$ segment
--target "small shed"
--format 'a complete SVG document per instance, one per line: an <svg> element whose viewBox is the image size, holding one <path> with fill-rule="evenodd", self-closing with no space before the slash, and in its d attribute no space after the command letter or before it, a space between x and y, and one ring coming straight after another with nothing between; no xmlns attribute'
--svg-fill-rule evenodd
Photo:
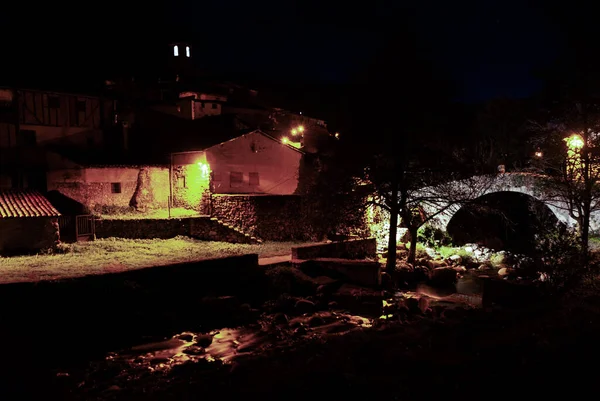
<svg viewBox="0 0 600 401"><path fill-rule="evenodd" d="M60 240L58 218L60 214L56 208L43 195L36 191L24 190L11 190L7 191L0 191L0 255L24 253L29 253L50 248L58 244Z"/></svg>

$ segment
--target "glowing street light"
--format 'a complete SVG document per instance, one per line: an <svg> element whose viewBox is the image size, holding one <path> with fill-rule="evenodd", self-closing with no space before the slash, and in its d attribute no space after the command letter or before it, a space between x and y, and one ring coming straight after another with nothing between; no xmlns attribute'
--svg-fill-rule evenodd
<svg viewBox="0 0 600 401"><path fill-rule="evenodd" d="M289 143L289 139L287 137L283 137L281 140L283 144L287 144Z"/></svg>
<svg viewBox="0 0 600 401"><path fill-rule="evenodd" d="M301 125L297 127L297 129L300 133L304 132L304 127Z"/></svg>
<svg viewBox="0 0 600 401"><path fill-rule="evenodd" d="M339 132L336 132L335 135L334 135L336 139L339 139L340 136Z"/></svg>
<svg viewBox="0 0 600 401"><path fill-rule="evenodd" d="M564 140L567 144L567 147L571 150L579 150L583 148L584 144L583 138L579 135L578 134L574 134L564 139Z"/></svg>
<svg viewBox="0 0 600 401"><path fill-rule="evenodd" d="M202 162L198 162L197 164L201 171L203 175L203 176L207 176L209 171L209 167L208 164Z"/></svg>
<svg viewBox="0 0 600 401"><path fill-rule="evenodd" d="M297 136L298 130L295 128L291 130L291 134L295 136L296 134Z"/></svg>
<svg viewBox="0 0 600 401"><path fill-rule="evenodd" d="M544 154L540 151L536 151L535 154L536 157L541 158L543 155Z"/></svg>

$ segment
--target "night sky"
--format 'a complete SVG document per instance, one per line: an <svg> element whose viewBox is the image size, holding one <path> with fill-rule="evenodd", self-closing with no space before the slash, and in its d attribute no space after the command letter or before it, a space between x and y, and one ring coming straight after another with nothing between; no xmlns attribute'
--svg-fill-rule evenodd
<svg viewBox="0 0 600 401"><path fill-rule="evenodd" d="M160 40L192 39L195 62L210 70L288 81L347 83L369 60L392 29L402 26L416 35L420 47L456 81L459 92L457 98L467 101L476 101L499 97L524 97L535 91L539 86L530 71L548 64L561 54L563 39L554 18L549 18L546 10L522 0L436 1L396 1L342 2L304 1L258 1L228 0L207 2L193 1L148 2L145 9L109 1L96 4L79 2L64 6L46 5L47 9L28 10L30 29L16 29L15 35L4 35L1 39L15 57L11 65L21 71L36 67L64 71L76 64L78 74L126 64L128 58L140 58L145 53L152 52ZM0 15L4 27L15 25L16 13Z"/></svg>

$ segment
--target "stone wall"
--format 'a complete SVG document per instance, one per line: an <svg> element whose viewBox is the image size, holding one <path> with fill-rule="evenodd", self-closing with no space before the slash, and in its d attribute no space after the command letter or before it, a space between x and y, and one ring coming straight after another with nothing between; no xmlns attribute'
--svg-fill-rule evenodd
<svg viewBox="0 0 600 401"><path fill-rule="evenodd" d="M295 240L306 240L311 239L311 231L301 213L302 204L300 196L290 195L229 195L213 194L211 205L212 215L232 225L243 232L264 240L280 241Z"/></svg>
<svg viewBox="0 0 600 401"><path fill-rule="evenodd" d="M166 239L178 236L189 236L200 240L221 241L235 243L250 243L255 242L253 238L233 228L222 224L215 219L207 217L190 217L192 218L152 219L100 219L96 221L96 238L103 238L115 237L133 239Z"/></svg>
<svg viewBox="0 0 600 401"><path fill-rule="evenodd" d="M304 246L292 248L292 259L305 260L317 258L336 258L353 259L376 258L376 238L368 238L366 239L360 239L344 241L339 241L327 243Z"/></svg>
<svg viewBox="0 0 600 401"><path fill-rule="evenodd" d="M8 254L29 253L51 248L55 247L59 242L60 238L59 233L58 219L55 217L25 217L23 218L8 218L0 219L0 254Z"/></svg>

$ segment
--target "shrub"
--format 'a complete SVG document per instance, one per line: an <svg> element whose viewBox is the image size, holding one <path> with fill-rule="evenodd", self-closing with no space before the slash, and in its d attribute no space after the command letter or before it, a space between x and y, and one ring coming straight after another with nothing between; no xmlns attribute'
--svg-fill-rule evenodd
<svg viewBox="0 0 600 401"><path fill-rule="evenodd" d="M417 241L426 244L427 246L436 248L442 246L446 246L451 244L451 237L444 231L438 228L427 224L421 227L420 227L417 233Z"/></svg>
<svg viewBox="0 0 600 401"><path fill-rule="evenodd" d="M490 265L495 268L500 268L505 267L507 263L507 259L505 254L503 253L494 253L490 256L489 261Z"/></svg>
<svg viewBox="0 0 600 401"><path fill-rule="evenodd" d="M564 226L560 226L555 230L539 234L537 239L536 254L534 262L538 272L542 274L543 279L553 292L563 292L572 288L584 279L587 271L587 267L584 263L578 238L575 232Z"/></svg>
<svg viewBox="0 0 600 401"><path fill-rule="evenodd" d="M465 264L471 263L473 260L473 255L468 252L463 248L458 248L446 246L443 246L439 248L438 247L437 252L445 259L449 258L450 256L457 255L462 258L462 263Z"/></svg>

